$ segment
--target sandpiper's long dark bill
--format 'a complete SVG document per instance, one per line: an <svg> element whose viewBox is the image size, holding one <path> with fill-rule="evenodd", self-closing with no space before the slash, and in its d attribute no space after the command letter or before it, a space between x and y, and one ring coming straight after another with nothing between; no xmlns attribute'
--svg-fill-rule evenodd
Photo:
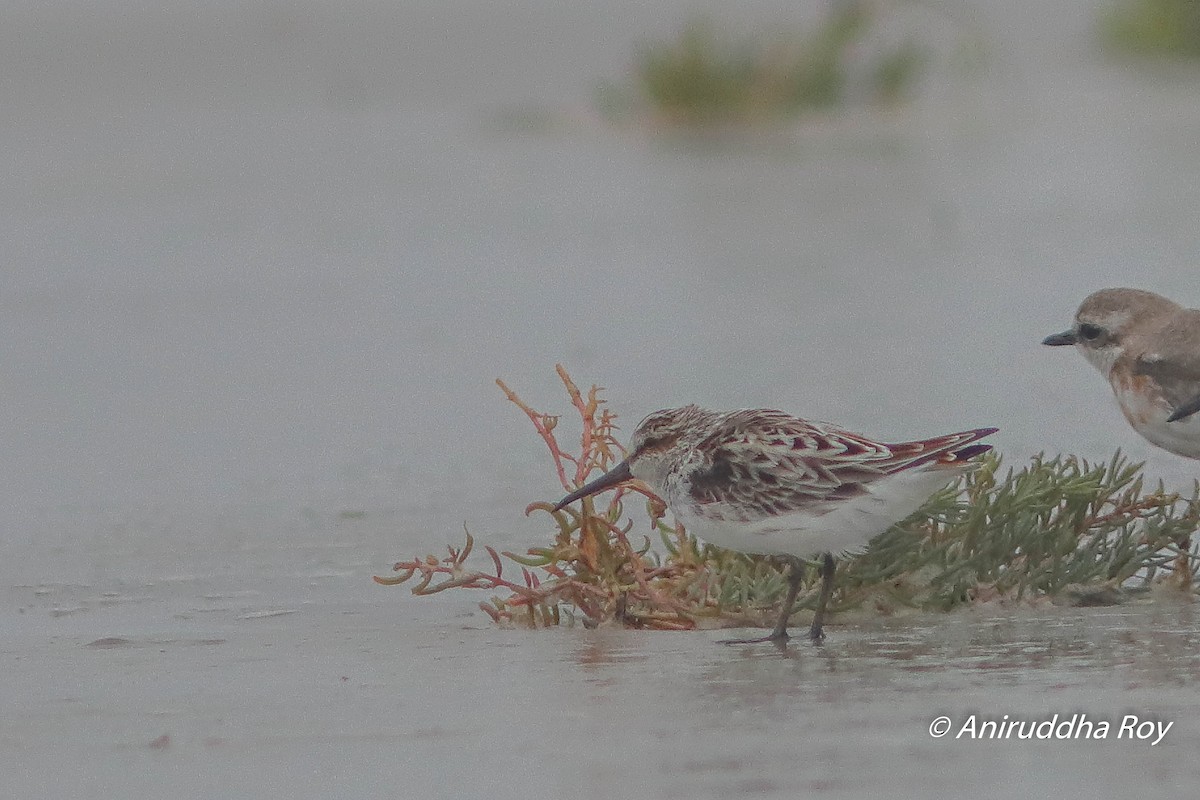
<svg viewBox="0 0 1200 800"><path fill-rule="evenodd" d="M1179 455L1200 460L1200 310L1186 308L1155 293L1130 288L1113 288L1096 291L1081 302L1070 329L1044 338L1043 344L1053 346L1072 345L1106 377L1128 423L1149 442Z"/></svg>
<svg viewBox="0 0 1200 800"><path fill-rule="evenodd" d="M744 641L786 641L786 624L803 577L802 559L821 557L822 586L810 633L812 640L823 639L822 624L833 585L834 556L859 551L875 536L918 509L931 494L975 465L969 460L989 450L991 445L975 443L997 429L981 428L918 441L887 445L824 423L810 422L769 408L715 413L693 405L655 412L640 423L633 434L627 459L605 474L564 497L555 507L556 511L575 501L633 479L643 481L668 504L675 516L692 533L716 545L748 553L786 556L792 560L787 595L777 624L768 637Z"/></svg>
<svg viewBox="0 0 1200 800"><path fill-rule="evenodd" d="M575 501L613 487L632 479L628 460L623 460L610 470L599 477L569 494L556 504L553 510L558 511Z"/></svg>

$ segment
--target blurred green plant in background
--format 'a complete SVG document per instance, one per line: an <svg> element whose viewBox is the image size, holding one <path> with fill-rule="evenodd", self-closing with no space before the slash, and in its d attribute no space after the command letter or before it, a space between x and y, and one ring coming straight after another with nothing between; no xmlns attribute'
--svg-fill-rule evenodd
<svg viewBox="0 0 1200 800"><path fill-rule="evenodd" d="M841 568L831 609L836 612L860 608L875 614L891 614L903 609L948 610L974 602L1034 603L1046 600L1081 605L1118 603L1158 585L1190 598L1195 593L1198 558L1189 539L1200 523L1200 484L1195 484L1190 497L1143 486L1140 464L1130 463L1118 453L1107 463L1092 464L1072 457L1034 458L1028 466L1000 474L1001 459L993 454L983 457L979 468L932 497L920 511L875 539L866 553ZM467 568L473 537L441 559L432 555L395 564L396 577L375 577L376 582L392 586L420 576L413 593L427 595L458 587L506 592L479 605L497 622L542 627L576 619L589 626L607 624L663 629L767 624L786 591L785 573L773 559L733 552L702 543L664 520L665 504L641 483L633 482L613 492L555 511L551 502L533 502L525 510L550 516L553 541L518 555L486 547L492 570ZM616 415L604 407L597 386L583 394L560 365L557 372L582 423L578 455L563 450L557 437L559 417L534 411L501 381L497 382L510 400L527 415L551 453L559 482L567 493L610 468L625 453L616 438ZM624 503L638 497L644 502L647 535L637 535ZM813 608L817 594L816 579L797 601L797 608ZM520 572L517 581L504 577L505 561Z"/></svg>
<svg viewBox="0 0 1200 800"><path fill-rule="evenodd" d="M841 0L812 30L805 32L782 32L738 38L705 19L695 19L685 25L675 40L643 45L637 54L629 84L603 86L597 103L608 116L648 119L670 125L699 127L716 125L761 123L791 118L808 111L830 108L848 102L852 74L862 76L857 93L875 103L894 103L904 98L925 65L925 52L912 40L893 47L870 47L865 41L877 15L877 4L853 0Z"/></svg>
<svg viewBox="0 0 1200 800"><path fill-rule="evenodd" d="M1108 44L1116 49L1141 55L1200 58L1200 0L1122 0L1105 14L1102 24L1103 32Z"/></svg>

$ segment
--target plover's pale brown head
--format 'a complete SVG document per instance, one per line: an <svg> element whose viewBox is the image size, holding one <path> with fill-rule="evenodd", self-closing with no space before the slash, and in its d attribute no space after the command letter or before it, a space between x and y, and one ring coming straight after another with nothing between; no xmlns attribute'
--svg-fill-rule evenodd
<svg viewBox="0 0 1200 800"><path fill-rule="evenodd" d="M1148 291L1126 288L1110 288L1095 292L1087 297L1080 306L1071 329L1044 338L1043 344L1051 346L1074 345L1104 376L1109 377L1115 363L1127 351L1130 341L1146 335L1163 326L1181 307L1165 297Z"/></svg>

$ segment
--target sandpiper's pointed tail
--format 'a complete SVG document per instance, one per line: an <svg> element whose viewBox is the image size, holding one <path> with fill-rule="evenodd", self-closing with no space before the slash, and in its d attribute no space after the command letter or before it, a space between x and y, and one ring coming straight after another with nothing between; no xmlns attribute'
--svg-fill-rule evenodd
<svg viewBox="0 0 1200 800"><path fill-rule="evenodd" d="M992 450L992 444L974 444L955 451L949 454L955 461L965 461Z"/></svg>
<svg viewBox="0 0 1200 800"><path fill-rule="evenodd" d="M975 442L998 431L997 427L985 427L926 439L887 445L892 452L892 457L887 465L887 472L895 472L923 465L962 467L965 462L992 449L991 444L972 444Z"/></svg>

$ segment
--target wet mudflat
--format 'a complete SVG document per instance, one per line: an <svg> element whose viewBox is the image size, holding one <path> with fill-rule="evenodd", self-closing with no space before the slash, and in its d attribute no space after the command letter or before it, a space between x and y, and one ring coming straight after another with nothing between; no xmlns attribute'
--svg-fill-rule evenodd
<svg viewBox="0 0 1200 800"><path fill-rule="evenodd" d="M229 794L316 797L393 791L403 796L582 797L859 796L885 785L894 797L924 797L932 790L989 797L1023 785L1109 795L1148 789L1162 796L1182 796L1200 775L1188 754L1200 744L1200 626L1192 608L1164 602L1107 609L977 609L949 615L920 615L831 627L826 645L732 647L716 644L723 632L659 633L612 630L501 631L456 603L406 601L398 606L331 576L308 576L244 591L241 584L202 578L98 592L77 585L12 590L4 628L8 720L1 742L19 768L4 776L13 796L151 796L167 787L176 798Z"/></svg>

